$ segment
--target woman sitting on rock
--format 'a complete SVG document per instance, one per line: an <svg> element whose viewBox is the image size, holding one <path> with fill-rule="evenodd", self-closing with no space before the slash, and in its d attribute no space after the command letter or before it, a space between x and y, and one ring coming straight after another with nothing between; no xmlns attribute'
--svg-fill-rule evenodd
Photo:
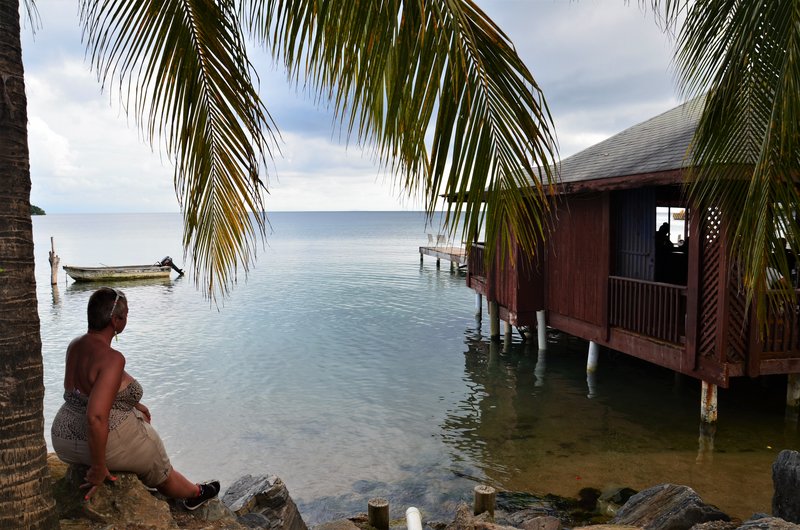
<svg viewBox="0 0 800 530"><path fill-rule="evenodd" d="M93 293L88 302L88 332L71 341L67 349L64 383L64 403L55 417L51 430L53 446L59 458L64 462L89 466L82 488L88 488L85 499L89 499L105 479L116 480L109 470L135 473L145 485L173 498L183 499L186 507L192 511L218 495L220 486L217 481L200 484L192 483L172 467L159 435L150 424L150 411L140 402L143 392L141 385L125 371L125 357L110 345L112 338L125 329L127 323L128 305L124 294L119 290L104 287Z"/></svg>

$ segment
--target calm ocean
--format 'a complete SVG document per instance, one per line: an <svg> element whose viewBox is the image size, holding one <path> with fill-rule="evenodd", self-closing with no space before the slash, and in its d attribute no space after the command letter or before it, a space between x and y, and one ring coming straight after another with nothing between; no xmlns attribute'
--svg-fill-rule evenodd
<svg viewBox="0 0 800 530"><path fill-rule="evenodd" d="M115 346L127 356L127 370L143 384L147 405L176 467L194 480L220 478L224 488L244 474L276 474L284 480L308 524L365 510L369 497L388 497L395 517L414 504L428 517L450 518L458 500L470 501L474 485L482 481L504 489L575 496L582 487L628 486L639 489L662 482L685 483L732 515L746 517L756 511L770 511L772 463L780 448L798 449L797 425L784 423L781 379L741 385L720 395L720 422L712 451L698 451L699 383L611 352L601 354L596 387L589 399L585 373L586 343L553 333L546 356L538 355L536 345L523 345L516 334L510 349L488 344L488 318L481 325L474 317L474 295L444 261L439 271L432 257L420 264L418 248L436 228L427 227L422 214L410 212L325 213L272 213L272 232L255 265L218 307L211 304L188 277L153 283L117 283L129 298L129 324ZM112 214L34 216L38 294L45 372L45 435L61 402L64 352L69 339L85 331L85 306L94 287L72 283L60 270L57 290L49 285L48 253L52 236L62 264L89 266L152 263L170 254L183 267L179 214Z"/></svg>

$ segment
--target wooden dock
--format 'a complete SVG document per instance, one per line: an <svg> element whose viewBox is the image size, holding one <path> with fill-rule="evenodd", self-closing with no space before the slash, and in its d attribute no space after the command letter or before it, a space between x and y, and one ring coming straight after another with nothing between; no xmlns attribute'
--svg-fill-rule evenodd
<svg viewBox="0 0 800 530"><path fill-rule="evenodd" d="M465 267L467 264L467 255L465 249L460 247L446 246L419 246L420 258L421 264L425 255L435 257L437 261L437 266L439 266L441 259L447 260L459 267Z"/></svg>

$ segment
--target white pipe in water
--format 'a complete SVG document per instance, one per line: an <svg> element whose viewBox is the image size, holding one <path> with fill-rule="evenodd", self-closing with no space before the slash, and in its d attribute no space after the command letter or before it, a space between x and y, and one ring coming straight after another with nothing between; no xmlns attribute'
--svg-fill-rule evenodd
<svg viewBox="0 0 800 530"><path fill-rule="evenodd" d="M406 510L406 514L407 530L422 530L422 526L421 517L419 510L415 507L410 507Z"/></svg>

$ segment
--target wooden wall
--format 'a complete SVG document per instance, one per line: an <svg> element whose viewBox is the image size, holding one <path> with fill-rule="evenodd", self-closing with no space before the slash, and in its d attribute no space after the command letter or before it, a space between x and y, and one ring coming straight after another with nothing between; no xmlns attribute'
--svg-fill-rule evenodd
<svg viewBox="0 0 800 530"><path fill-rule="evenodd" d="M546 266L547 283L546 288L547 311L601 326L607 326L607 295L610 267L609 192L594 193L571 196L566 204L559 205L555 229L550 236Z"/></svg>

